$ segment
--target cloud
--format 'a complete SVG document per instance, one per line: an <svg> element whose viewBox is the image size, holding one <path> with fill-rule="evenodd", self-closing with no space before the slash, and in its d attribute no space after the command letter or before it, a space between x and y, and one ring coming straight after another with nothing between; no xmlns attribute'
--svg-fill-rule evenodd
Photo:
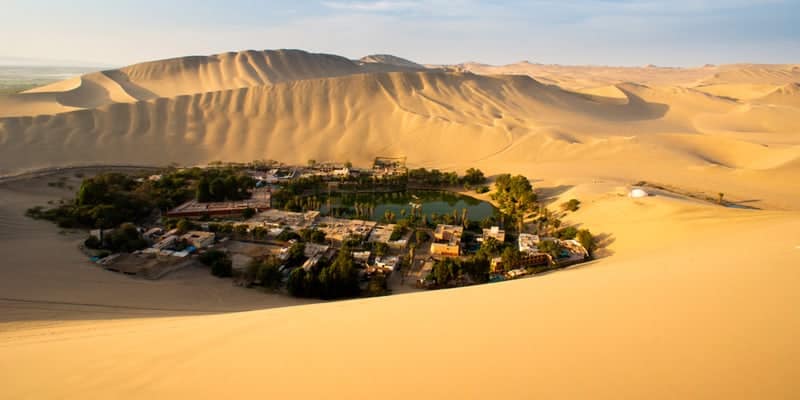
<svg viewBox="0 0 800 400"><path fill-rule="evenodd" d="M365 12L390 12L417 9L422 5L418 2L410 1L390 1L373 1L367 2L363 1L355 2L323 2L322 4L326 7L339 10L343 10Z"/></svg>

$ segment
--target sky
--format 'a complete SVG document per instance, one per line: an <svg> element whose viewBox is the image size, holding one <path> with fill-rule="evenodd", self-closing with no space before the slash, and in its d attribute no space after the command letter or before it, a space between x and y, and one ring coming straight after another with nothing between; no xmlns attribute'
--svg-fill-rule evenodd
<svg viewBox="0 0 800 400"><path fill-rule="evenodd" d="M452 64L470 61L501 65L521 61L558 64L695 66L739 62L800 63L800 0L574 0L485 1L473 0L273 0L113 0L0 0L0 64L47 64L117 66L170 57L212 54L236 50L294 48L358 58L370 54L392 54L426 64Z"/></svg>

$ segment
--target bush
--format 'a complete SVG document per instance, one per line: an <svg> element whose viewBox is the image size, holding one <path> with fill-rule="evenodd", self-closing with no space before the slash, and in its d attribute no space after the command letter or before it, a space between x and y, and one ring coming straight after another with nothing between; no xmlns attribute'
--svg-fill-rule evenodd
<svg viewBox="0 0 800 400"><path fill-rule="evenodd" d="M242 213L244 219L248 219L252 218L255 214L256 213L254 209L249 207L243 211L243 215Z"/></svg>
<svg viewBox="0 0 800 400"><path fill-rule="evenodd" d="M482 186L481 186L476 189L476 192L480 194L488 193L490 190L489 186L484 186L486 185Z"/></svg>
<svg viewBox="0 0 800 400"><path fill-rule="evenodd" d="M270 257L259 263L257 273L258 279L262 285L266 288L275 290L281 287L283 276L279 270L280 264L278 260L273 257Z"/></svg>
<svg viewBox="0 0 800 400"><path fill-rule="evenodd" d="M287 228L288 229L284 229L277 237L277 240L284 241L296 240L300 240L302 239L300 235L293 231Z"/></svg>
<svg viewBox="0 0 800 400"><path fill-rule="evenodd" d="M560 239L568 240L575 239L578 233L578 230L574 227L567 227L556 232L555 236Z"/></svg>
<svg viewBox="0 0 800 400"><path fill-rule="evenodd" d="M389 249L389 246L385 243L379 242L375 242L373 243L372 244L372 249L373 253L377 256L382 256L388 253Z"/></svg>
<svg viewBox="0 0 800 400"><path fill-rule="evenodd" d="M566 202L561 204L561 206L562 210L574 212L578 210L581 204L579 200L573 198Z"/></svg>
<svg viewBox="0 0 800 400"><path fill-rule="evenodd" d="M389 291L386 276L382 274L376 273L371 276L368 284L365 295L371 297L381 296L388 295Z"/></svg>
<svg viewBox="0 0 800 400"><path fill-rule="evenodd" d="M90 249L98 249L102 247L102 243L101 242L97 237L93 236L89 236L84 242L84 246Z"/></svg>
<svg viewBox="0 0 800 400"><path fill-rule="evenodd" d="M184 218L185 219L180 219L175 226L181 234L185 233L191 230L196 229L196 225L195 225L188 220Z"/></svg>
<svg viewBox="0 0 800 400"><path fill-rule="evenodd" d="M403 236L408 232L408 228L406 226L400 225L396 225L391 234L389 240L392 241L396 241L402 239Z"/></svg>
<svg viewBox="0 0 800 400"><path fill-rule="evenodd" d="M211 274L218 277L232 277L232 262L227 253L217 250L210 250L200 255L199 261L204 264L211 267Z"/></svg>
<svg viewBox="0 0 800 400"><path fill-rule="evenodd" d="M215 276L221 278L232 277L232 261L227 258L215 261L211 266L211 273Z"/></svg>

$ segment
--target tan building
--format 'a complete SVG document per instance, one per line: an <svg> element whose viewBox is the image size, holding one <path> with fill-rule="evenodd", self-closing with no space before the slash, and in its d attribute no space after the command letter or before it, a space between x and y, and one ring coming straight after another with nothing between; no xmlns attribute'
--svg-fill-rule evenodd
<svg viewBox="0 0 800 400"><path fill-rule="evenodd" d="M492 238L496 240L502 244L505 240L505 231L496 226L487 229L484 227L482 238L484 241Z"/></svg>
<svg viewBox="0 0 800 400"><path fill-rule="evenodd" d="M199 249L205 248L211 246L214 242L215 238L215 234L213 232L197 231L190 231L181 236L181 240L184 240L196 248Z"/></svg>
<svg viewBox="0 0 800 400"><path fill-rule="evenodd" d="M434 234L434 241L431 246L431 253L435 255L450 256L459 256L461 248L461 238L463 234L463 226L445 225L441 224L436 227Z"/></svg>

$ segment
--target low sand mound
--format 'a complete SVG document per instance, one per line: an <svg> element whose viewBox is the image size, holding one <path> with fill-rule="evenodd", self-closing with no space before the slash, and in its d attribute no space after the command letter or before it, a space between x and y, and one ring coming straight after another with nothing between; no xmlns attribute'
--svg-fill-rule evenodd
<svg viewBox="0 0 800 400"><path fill-rule="evenodd" d="M776 89L767 95L756 100L756 102L764 104L770 104L787 106L791 107L800 108L800 83L795 82L788 84Z"/></svg>
<svg viewBox="0 0 800 400"><path fill-rule="evenodd" d="M702 84L760 84L783 85L800 81L800 68L795 65L744 64L734 64L719 67L719 70L710 77L704 80Z"/></svg>
<svg viewBox="0 0 800 400"><path fill-rule="evenodd" d="M695 89L715 96L741 100L752 100L762 97L775 90L776 86L773 84L758 84L746 83L742 84L734 83L725 83L723 84L713 84L696 86Z"/></svg>

